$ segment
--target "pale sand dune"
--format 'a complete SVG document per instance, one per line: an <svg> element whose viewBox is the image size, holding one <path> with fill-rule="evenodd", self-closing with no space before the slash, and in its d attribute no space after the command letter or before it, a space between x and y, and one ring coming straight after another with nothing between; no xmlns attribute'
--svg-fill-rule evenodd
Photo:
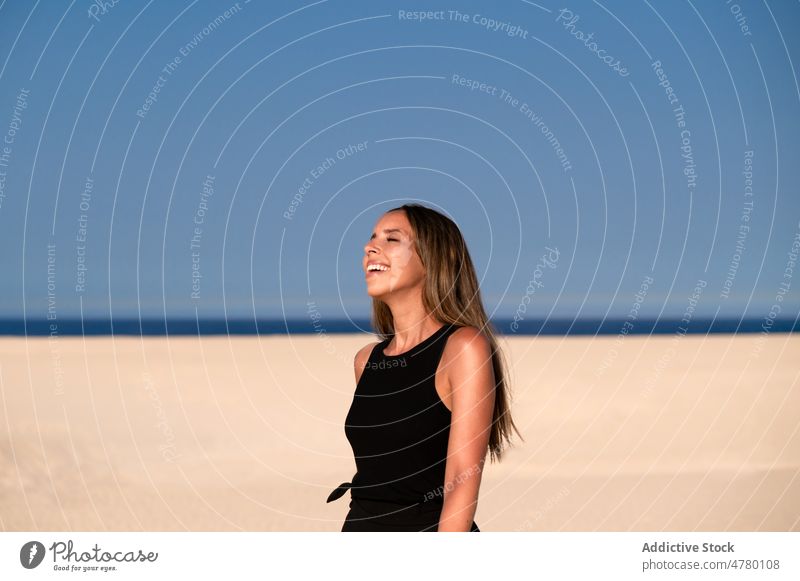
<svg viewBox="0 0 800 581"><path fill-rule="evenodd" d="M0 338L0 528L11 531L28 530L340 530L350 495L326 505L328 492L353 475L354 465L342 426L354 389L352 357L371 335L336 336L163 338ZM486 464L476 521L483 531L544 530L800 530L800 387L798 383L800 335L774 334L769 336L743 335L628 337L619 345L615 337L559 338L502 337L513 366L515 420L525 436L500 464Z"/></svg>

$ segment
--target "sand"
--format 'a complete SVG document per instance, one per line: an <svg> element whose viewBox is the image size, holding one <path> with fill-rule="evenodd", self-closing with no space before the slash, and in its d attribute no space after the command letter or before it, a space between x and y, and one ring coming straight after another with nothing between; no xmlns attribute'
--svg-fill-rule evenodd
<svg viewBox="0 0 800 581"><path fill-rule="evenodd" d="M118 337L0 338L0 529L8 531L339 531L350 495L326 505L328 492L352 476L355 466L342 426L354 390L353 354L373 336L363 335L243 337ZM800 335L765 335L581 337L501 337L512 365L513 413L523 437L498 465L486 463L476 521L483 531L800 531L800 384Z"/></svg>

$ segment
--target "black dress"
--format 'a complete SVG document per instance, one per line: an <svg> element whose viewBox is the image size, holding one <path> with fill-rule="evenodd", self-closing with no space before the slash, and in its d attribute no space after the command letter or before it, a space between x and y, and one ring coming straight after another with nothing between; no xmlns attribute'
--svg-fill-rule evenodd
<svg viewBox="0 0 800 581"><path fill-rule="evenodd" d="M340 498L349 489L351 493L350 508L341 531L436 531L443 504L445 471L451 414L440 398L435 388L435 376L448 336L459 327L447 323L429 337L405 353L391 356L382 353L391 340L385 340L374 347L356 388L353 400L345 421L345 433L354 453L356 472L351 482L344 482L329 495L327 503ZM470 531L481 532L473 520Z"/></svg>

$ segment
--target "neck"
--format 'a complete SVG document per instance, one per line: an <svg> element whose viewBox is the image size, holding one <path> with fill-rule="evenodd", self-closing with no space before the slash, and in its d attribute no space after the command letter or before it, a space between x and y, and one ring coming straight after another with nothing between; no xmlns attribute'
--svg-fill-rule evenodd
<svg viewBox="0 0 800 581"><path fill-rule="evenodd" d="M424 313L419 311L413 311L396 313L393 310L394 335L394 348L403 351L406 346L412 346L419 343L431 335L441 327L441 322L437 320L433 315Z"/></svg>

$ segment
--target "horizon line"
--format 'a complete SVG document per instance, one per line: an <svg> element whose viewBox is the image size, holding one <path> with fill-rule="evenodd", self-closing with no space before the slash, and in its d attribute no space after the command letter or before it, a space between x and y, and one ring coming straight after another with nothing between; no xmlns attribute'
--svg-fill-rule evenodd
<svg viewBox="0 0 800 581"><path fill-rule="evenodd" d="M312 320L308 318L280 319L167 317L169 318L103 317L45 319L0 318L0 336L16 336L177 335L283 335L375 333L370 319L348 319ZM497 318L489 321L495 332L504 336L573 335L622 335L738 333L785 333L798 332L798 318L723 318L697 317L688 321L684 318L639 318L631 321L628 317L585 317L576 319L562 318L535 318L529 319Z"/></svg>

